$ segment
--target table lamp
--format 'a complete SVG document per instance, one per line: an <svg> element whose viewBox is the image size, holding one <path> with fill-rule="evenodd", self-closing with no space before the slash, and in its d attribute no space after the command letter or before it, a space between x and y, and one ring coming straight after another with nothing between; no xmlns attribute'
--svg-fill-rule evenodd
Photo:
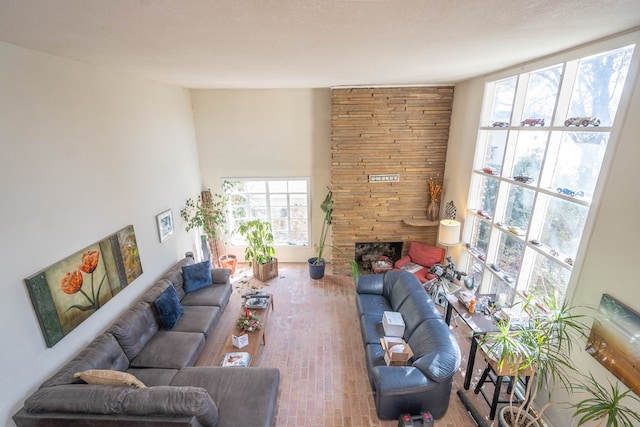
<svg viewBox="0 0 640 427"><path fill-rule="evenodd" d="M446 247L447 253L448 256L448 247L458 245L460 241L460 236L461 224L459 221L451 219L445 219L440 221L438 233L438 243L441 245Z"/></svg>

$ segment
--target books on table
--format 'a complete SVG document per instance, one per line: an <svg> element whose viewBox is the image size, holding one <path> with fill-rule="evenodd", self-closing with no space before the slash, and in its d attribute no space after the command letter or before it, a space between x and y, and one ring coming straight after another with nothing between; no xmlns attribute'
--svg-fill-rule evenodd
<svg viewBox="0 0 640 427"><path fill-rule="evenodd" d="M251 360L251 355L247 352L229 352L224 355L220 366L227 367L249 367Z"/></svg>
<svg viewBox="0 0 640 427"><path fill-rule="evenodd" d="M400 267L400 268L411 273L414 273L424 268L424 267L418 264L411 262L410 262Z"/></svg>

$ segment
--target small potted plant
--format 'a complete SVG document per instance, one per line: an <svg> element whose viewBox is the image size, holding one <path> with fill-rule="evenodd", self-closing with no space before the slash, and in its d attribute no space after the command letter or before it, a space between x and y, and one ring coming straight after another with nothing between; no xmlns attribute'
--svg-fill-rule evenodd
<svg viewBox="0 0 640 427"><path fill-rule="evenodd" d="M209 251L212 260L218 260L220 251L219 246L219 242L220 230L223 230L227 223L226 210L226 199L221 195L217 193L212 194L210 189L204 191L195 199L190 198L186 200L185 206L180 212L181 217L185 222L185 232L195 228L201 228L206 236Z"/></svg>
<svg viewBox="0 0 640 427"><path fill-rule="evenodd" d="M240 223L237 229L238 233L243 236L247 243L245 251L245 260L249 266L253 267L253 276L259 280L265 281L278 275L278 264L275 255L274 238L271 223L260 220L251 220L251 221Z"/></svg>

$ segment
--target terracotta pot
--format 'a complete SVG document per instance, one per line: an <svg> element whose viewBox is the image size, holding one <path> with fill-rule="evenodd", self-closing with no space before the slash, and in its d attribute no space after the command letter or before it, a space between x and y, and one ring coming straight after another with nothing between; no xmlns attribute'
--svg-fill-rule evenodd
<svg viewBox="0 0 640 427"><path fill-rule="evenodd" d="M237 258L235 255L229 254L228 255L224 255L220 257L219 256L219 261L222 268L227 268L231 270L231 273L232 277L235 273L237 264Z"/></svg>

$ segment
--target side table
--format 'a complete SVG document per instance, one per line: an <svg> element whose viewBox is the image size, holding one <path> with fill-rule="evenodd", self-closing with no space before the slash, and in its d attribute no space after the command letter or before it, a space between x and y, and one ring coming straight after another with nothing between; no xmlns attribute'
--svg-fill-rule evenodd
<svg viewBox="0 0 640 427"><path fill-rule="evenodd" d="M491 332L497 332L498 328L490 316L485 314L476 312L472 314L468 310L458 299L455 295L446 295L447 304L445 312L445 321L449 326L452 314L455 311L459 316L472 331L470 348L464 382L464 389L469 390L474 367L476 354L478 346L478 337ZM478 298L485 296L491 299L495 298L495 294L481 294Z"/></svg>

